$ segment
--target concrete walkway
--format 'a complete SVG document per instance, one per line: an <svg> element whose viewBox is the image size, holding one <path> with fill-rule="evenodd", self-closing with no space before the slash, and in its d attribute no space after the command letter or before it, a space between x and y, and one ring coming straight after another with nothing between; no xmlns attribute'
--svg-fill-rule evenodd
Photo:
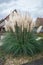
<svg viewBox="0 0 43 65"><path fill-rule="evenodd" d="M1 41L4 37L2 34L0 37L0 47L3 43Z"/></svg>
<svg viewBox="0 0 43 65"><path fill-rule="evenodd" d="M40 59L35 61L32 61L31 63L21 64L24 65L43 65L43 58Z"/></svg>

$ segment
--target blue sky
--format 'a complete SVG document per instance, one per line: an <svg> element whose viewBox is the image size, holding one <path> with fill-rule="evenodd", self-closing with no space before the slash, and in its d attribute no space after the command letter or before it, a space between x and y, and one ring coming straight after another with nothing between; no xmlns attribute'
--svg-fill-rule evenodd
<svg viewBox="0 0 43 65"><path fill-rule="evenodd" d="M43 17L43 0L0 0L0 19L5 18L9 13L15 9L18 9L22 11L29 11L30 15L34 18L41 17Z"/></svg>

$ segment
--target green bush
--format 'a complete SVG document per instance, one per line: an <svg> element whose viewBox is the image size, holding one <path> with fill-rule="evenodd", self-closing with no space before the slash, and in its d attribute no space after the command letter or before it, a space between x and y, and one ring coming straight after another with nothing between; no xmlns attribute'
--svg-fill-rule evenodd
<svg viewBox="0 0 43 65"><path fill-rule="evenodd" d="M42 39L39 40L40 44L41 43L40 47L42 52L43 52L43 36Z"/></svg>
<svg viewBox="0 0 43 65"><path fill-rule="evenodd" d="M36 37L33 31L29 32L31 31L27 31L26 27L25 29L24 27L22 32L22 27L18 27L16 24L15 28L15 32L9 31L11 32L7 32L4 39L3 38L3 42L2 49L3 49L5 53L10 54L12 54L16 56L21 55L30 55L31 56L37 53L41 52L41 45L37 40L36 42Z"/></svg>

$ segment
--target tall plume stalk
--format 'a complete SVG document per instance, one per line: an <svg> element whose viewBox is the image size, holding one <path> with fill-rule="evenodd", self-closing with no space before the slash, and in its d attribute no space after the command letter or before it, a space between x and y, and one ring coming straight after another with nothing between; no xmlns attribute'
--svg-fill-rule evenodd
<svg viewBox="0 0 43 65"><path fill-rule="evenodd" d="M9 17L9 18L8 22L6 19L5 22L5 26L4 26L6 31L10 31L10 29L14 30L12 31L15 32L15 26L17 22L18 27L21 27L22 25L22 30L23 32L23 28L27 28L27 32L28 30L31 31L33 29L34 25L34 24L30 15L26 12L27 13L22 13L22 14L19 12L13 12L15 13L11 13Z"/></svg>

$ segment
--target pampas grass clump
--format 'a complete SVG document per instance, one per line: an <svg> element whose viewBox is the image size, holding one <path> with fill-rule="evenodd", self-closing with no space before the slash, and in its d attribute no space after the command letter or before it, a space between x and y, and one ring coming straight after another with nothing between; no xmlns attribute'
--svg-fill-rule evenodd
<svg viewBox="0 0 43 65"><path fill-rule="evenodd" d="M6 33L4 40L3 38L3 42L2 49L3 49L5 53L9 54L13 54L15 56L24 55L28 55L32 56L37 53L41 52L40 45L41 44L36 41L36 37L32 31L30 32L31 31L27 31L27 28L23 28L23 32L22 30L22 26L20 27L19 28L16 22L15 31L14 33L12 30L12 28L10 32Z"/></svg>

